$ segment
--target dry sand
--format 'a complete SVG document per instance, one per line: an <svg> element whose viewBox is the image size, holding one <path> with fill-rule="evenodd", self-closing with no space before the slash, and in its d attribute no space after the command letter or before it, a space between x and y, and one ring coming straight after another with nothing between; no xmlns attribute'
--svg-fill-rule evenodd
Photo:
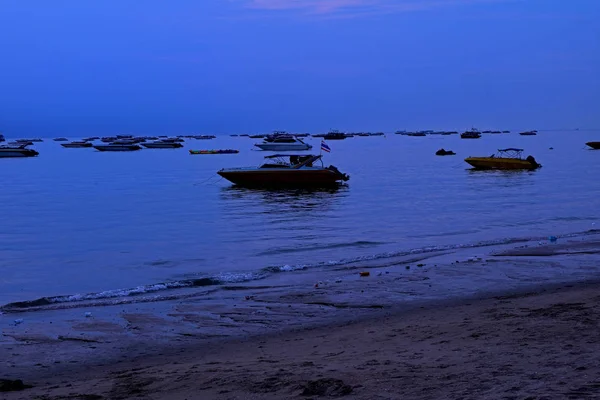
<svg viewBox="0 0 600 400"><path fill-rule="evenodd" d="M547 264L556 270L575 271L574 265L583 265L587 283L549 285L542 280L512 293L470 293L470 299L440 299L393 306L410 290L435 290L434 279L425 279L425 266L407 275L402 262L403 275L392 269L364 280L356 279L302 291L288 287L241 287L226 293L240 299L236 304L215 298L130 305L100 308L91 319L81 319L81 310L59 310L27 315L28 322L4 330L0 346L0 378L21 379L34 388L0 394L2 399L271 399L337 397L352 399L585 399L600 398L600 284L591 282L599 246L587 243L576 245L504 253L498 252L501 262L516 264L505 271L521 272L526 267L533 271ZM492 261L472 262L471 267L488 268ZM571 278L581 277L577 271Z"/></svg>

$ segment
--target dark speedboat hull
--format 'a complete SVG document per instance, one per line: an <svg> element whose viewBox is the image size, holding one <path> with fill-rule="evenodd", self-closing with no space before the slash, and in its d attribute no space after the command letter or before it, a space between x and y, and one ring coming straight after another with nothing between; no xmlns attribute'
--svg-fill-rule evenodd
<svg viewBox="0 0 600 400"><path fill-rule="evenodd" d="M600 141L595 141L597 142L588 142L585 144L593 149L600 149Z"/></svg>
<svg viewBox="0 0 600 400"><path fill-rule="evenodd" d="M177 142L167 142L163 143L143 143L142 146L143 146L150 149L167 149L180 148L184 146L181 143Z"/></svg>
<svg viewBox="0 0 600 400"><path fill-rule="evenodd" d="M322 169L300 169L296 170L282 169L255 169L251 170L237 169L225 169L217 172L220 176L239 186L250 187L325 187L338 185L340 181L347 180L347 176L335 171L324 168Z"/></svg>
<svg viewBox="0 0 600 400"><path fill-rule="evenodd" d="M24 148L2 148L0 151L0 158L5 158L28 157L34 157L40 155L36 150Z"/></svg>
<svg viewBox="0 0 600 400"><path fill-rule="evenodd" d="M125 151L133 151L140 150L143 148L138 145L133 144L131 145L100 145L92 146L96 149L100 151L111 151L115 152L116 151L120 152Z"/></svg>
<svg viewBox="0 0 600 400"><path fill-rule="evenodd" d="M539 164L534 164L526 160L510 158L488 157L469 157L464 160L475 169L484 170L533 170L539 168Z"/></svg>

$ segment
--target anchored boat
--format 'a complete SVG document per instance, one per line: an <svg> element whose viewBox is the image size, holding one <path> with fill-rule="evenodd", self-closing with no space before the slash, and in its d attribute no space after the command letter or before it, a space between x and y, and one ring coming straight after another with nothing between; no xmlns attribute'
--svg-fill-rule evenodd
<svg viewBox="0 0 600 400"><path fill-rule="evenodd" d="M538 163L533 156L529 156L523 160L522 155L523 149L511 148L506 149L499 149L497 154L492 155L488 157L469 157L464 160L476 169L485 170L533 170L542 166Z"/></svg>
<svg viewBox="0 0 600 400"><path fill-rule="evenodd" d="M255 144L255 146L263 150L274 151L297 151L308 150L312 148L312 146L304 142L300 139L290 135L286 135L277 137L265 139L263 143Z"/></svg>
<svg viewBox="0 0 600 400"><path fill-rule="evenodd" d="M319 187L334 186L349 179L348 175L340 172L336 167L331 165L326 167L322 164L322 155L291 155L277 154L265 157L266 162L259 167L235 168L221 169L218 174L236 185L248 187ZM315 165L318 161L321 165Z"/></svg>
<svg viewBox="0 0 600 400"><path fill-rule="evenodd" d="M472 129L461 134L460 137L463 139L476 139L481 138L481 134L477 129L473 128Z"/></svg>
<svg viewBox="0 0 600 400"><path fill-rule="evenodd" d="M152 149L157 149L176 148L180 148L184 146L179 142L168 140L156 140L158 141L142 143L142 146Z"/></svg>
<svg viewBox="0 0 600 400"><path fill-rule="evenodd" d="M36 150L28 149L24 144L19 146L0 146L0 158L25 157L33 157L39 154Z"/></svg>
<svg viewBox="0 0 600 400"><path fill-rule="evenodd" d="M594 141L590 142L588 142L585 144L593 149L600 149L600 142L598 141Z"/></svg>
<svg viewBox="0 0 600 400"><path fill-rule="evenodd" d="M143 148L136 144L109 144L107 145L94 145L93 147L98 150L101 151L120 151L118 152L125 151L133 151L140 150Z"/></svg>
<svg viewBox="0 0 600 400"><path fill-rule="evenodd" d="M61 143L61 146L67 148L86 148L91 147L94 145L90 142L86 141L71 141L73 142L65 143Z"/></svg>

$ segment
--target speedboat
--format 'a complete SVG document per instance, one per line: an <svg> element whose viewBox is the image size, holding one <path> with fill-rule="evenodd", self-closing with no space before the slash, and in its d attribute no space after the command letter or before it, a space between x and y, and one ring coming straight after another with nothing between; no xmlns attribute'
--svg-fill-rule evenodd
<svg viewBox="0 0 600 400"><path fill-rule="evenodd" d="M481 133L477 130L474 128L472 128L472 129L461 134L460 137L463 139L476 139L481 138Z"/></svg>
<svg viewBox="0 0 600 400"><path fill-rule="evenodd" d="M231 168L221 169L218 174L236 185L248 187L316 187L334 186L349 179L348 175L340 172L335 166L324 167L322 160L322 155L293 155L278 154L265 157L266 162L258 168L253 167L241 168ZM319 161L320 165L314 166Z"/></svg>
<svg viewBox="0 0 600 400"><path fill-rule="evenodd" d="M39 154L36 150L28 149L24 144L19 146L0 146L0 158L17 157L31 157L36 156Z"/></svg>
<svg viewBox="0 0 600 400"><path fill-rule="evenodd" d="M585 144L593 149L600 149L600 142L596 141L591 141L593 142L588 142Z"/></svg>
<svg viewBox="0 0 600 400"><path fill-rule="evenodd" d="M86 148L91 147L94 145L90 142L86 141L73 141L69 143L61 143L61 146L67 148Z"/></svg>
<svg viewBox="0 0 600 400"><path fill-rule="evenodd" d="M110 143L112 144L104 145L94 145L93 147L98 150L101 151L133 151L140 150L143 148L136 144L118 144Z"/></svg>
<svg viewBox="0 0 600 400"><path fill-rule="evenodd" d="M532 130L530 131L526 131L518 133L521 135L528 136L538 135L537 134L537 130Z"/></svg>
<svg viewBox="0 0 600 400"><path fill-rule="evenodd" d="M208 150L191 150L190 148L189 153L193 155L204 154L235 154L239 153L239 150L231 149Z"/></svg>
<svg viewBox="0 0 600 400"><path fill-rule="evenodd" d="M308 150L312 148L312 146L303 142L302 140L290 135L286 135L281 137L269 138L265 138L264 143L255 144L255 146L263 150L272 151L297 151Z"/></svg>
<svg viewBox="0 0 600 400"><path fill-rule="evenodd" d="M488 157L469 157L464 160L476 169L485 170L533 170L542 166L537 162L533 156L529 156L523 160L522 155L523 149L513 148L508 148L506 149L499 149L497 154L494 154Z"/></svg>
<svg viewBox="0 0 600 400"><path fill-rule="evenodd" d="M153 149L178 148L184 147L181 143L173 141L162 140L158 140L153 142L142 143L142 146Z"/></svg>

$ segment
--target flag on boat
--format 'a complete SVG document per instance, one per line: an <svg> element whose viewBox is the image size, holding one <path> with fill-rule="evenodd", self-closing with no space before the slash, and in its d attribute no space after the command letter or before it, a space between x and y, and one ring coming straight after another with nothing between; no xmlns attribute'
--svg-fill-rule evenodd
<svg viewBox="0 0 600 400"><path fill-rule="evenodd" d="M324 142L326 141L322 141L321 144L321 150L328 152L331 152L331 150L329 146Z"/></svg>

